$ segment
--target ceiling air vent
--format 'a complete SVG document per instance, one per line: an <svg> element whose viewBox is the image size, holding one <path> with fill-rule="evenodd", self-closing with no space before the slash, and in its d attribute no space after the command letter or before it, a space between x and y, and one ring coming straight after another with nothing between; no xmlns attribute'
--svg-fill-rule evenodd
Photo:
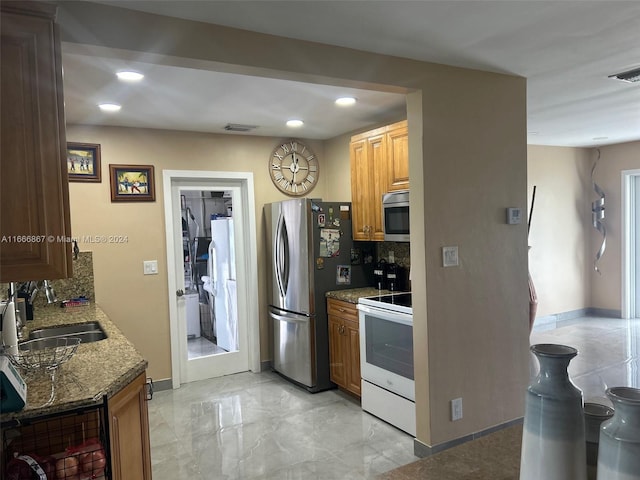
<svg viewBox="0 0 640 480"><path fill-rule="evenodd" d="M640 68L636 68L636 69L621 73L610 75L609 78L615 78L626 82L633 83L640 82Z"/></svg>
<svg viewBox="0 0 640 480"><path fill-rule="evenodd" d="M235 124L229 123L223 128L227 131L240 132L247 132L253 130L257 128L258 127L253 125Z"/></svg>

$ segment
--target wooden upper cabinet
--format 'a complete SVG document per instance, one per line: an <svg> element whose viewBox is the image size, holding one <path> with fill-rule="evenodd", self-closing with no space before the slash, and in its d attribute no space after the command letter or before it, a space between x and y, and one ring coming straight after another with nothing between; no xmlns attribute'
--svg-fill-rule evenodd
<svg viewBox="0 0 640 480"><path fill-rule="evenodd" d="M367 143L366 139L351 141L350 148L351 188L352 198L352 235L354 240L369 240L369 235L367 229L369 224L368 219L368 207L369 191L371 184L371 175L368 167L367 150Z"/></svg>
<svg viewBox="0 0 640 480"><path fill-rule="evenodd" d="M408 151L408 131L407 122L405 121L390 126L387 135L388 160L387 164L388 180L388 191L409 190L409 174Z"/></svg>
<svg viewBox="0 0 640 480"><path fill-rule="evenodd" d="M72 276L71 237L66 156L66 142L63 103L60 41L55 21L55 5L32 2L17 2L3 1L1 5L1 112L0 203L2 207L0 214L0 282L65 278Z"/></svg>
<svg viewBox="0 0 640 480"><path fill-rule="evenodd" d="M385 193L396 190L405 190L409 188L408 149L408 135L407 122L403 121L356 135L351 138L350 148L353 228L353 239L361 241L384 241L382 210L382 198Z"/></svg>

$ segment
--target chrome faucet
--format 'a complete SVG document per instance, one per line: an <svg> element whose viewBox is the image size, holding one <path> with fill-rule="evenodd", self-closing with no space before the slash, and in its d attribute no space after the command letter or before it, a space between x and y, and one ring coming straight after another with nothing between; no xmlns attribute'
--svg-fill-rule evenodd
<svg viewBox="0 0 640 480"><path fill-rule="evenodd" d="M49 280L44 280L43 285L45 291L45 295L47 299L47 303L50 304L55 303L57 302L57 298L54 290Z"/></svg>

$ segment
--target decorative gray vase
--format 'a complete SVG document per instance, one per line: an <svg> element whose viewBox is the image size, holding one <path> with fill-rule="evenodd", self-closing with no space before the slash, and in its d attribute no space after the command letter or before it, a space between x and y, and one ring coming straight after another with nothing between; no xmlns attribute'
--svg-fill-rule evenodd
<svg viewBox="0 0 640 480"><path fill-rule="evenodd" d="M567 370L570 360L578 354L577 349L568 346L551 344L537 344L529 348L539 361L539 372L528 387L526 399L520 471L520 480L586 480L585 422L584 421L582 392L570 380Z"/></svg>
<svg viewBox="0 0 640 480"><path fill-rule="evenodd" d="M615 412L612 418L602 424L600 432L597 476L599 480L640 480L640 389L625 387L613 387L606 390L606 394L613 403Z"/></svg>
<svg viewBox="0 0 640 480"><path fill-rule="evenodd" d="M601 425L604 421L608 420L613 416L614 412L613 408L602 404L585 402L584 406L585 424L587 474L587 480L596 480L597 476L597 466L600 430Z"/></svg>

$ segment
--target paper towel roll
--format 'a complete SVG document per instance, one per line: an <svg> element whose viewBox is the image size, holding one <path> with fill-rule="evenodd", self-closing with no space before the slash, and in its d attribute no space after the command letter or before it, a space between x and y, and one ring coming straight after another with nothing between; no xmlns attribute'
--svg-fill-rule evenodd
<svg viewBox="0 0 640 480"><path fill-rule="evenodd" d="M11 354L18 354L18 343L15 313L15 302L10 301L5 310L3 307L4 313L2 320L3 321L2 332L2 340L5 348L5 352Z"/></svg>

